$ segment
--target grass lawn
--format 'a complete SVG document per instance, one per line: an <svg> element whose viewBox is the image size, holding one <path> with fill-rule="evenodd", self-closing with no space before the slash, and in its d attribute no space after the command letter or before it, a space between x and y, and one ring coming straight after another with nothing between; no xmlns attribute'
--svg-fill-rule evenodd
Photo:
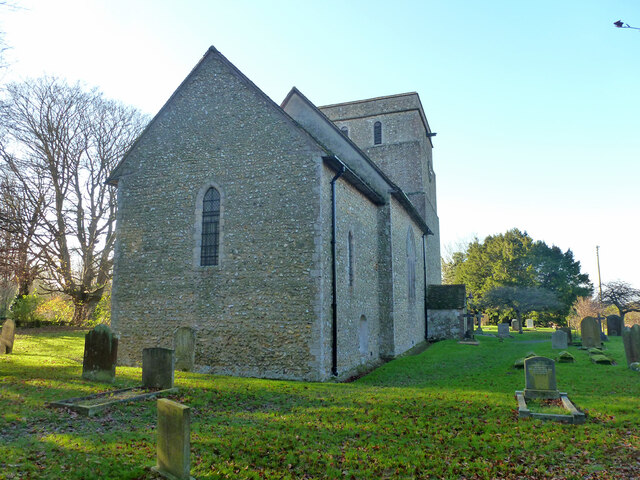
<svg viewBox="0 0 640 480"><path fill-rule="evenodd" d="M559 353L551 349L551 331L535 331L501 341L493 337L479 336L480 346L459 345L454 341L437 342L419 355L398 358L351 384L325 384L236 378L176 372L177 394L168 397L192 407L191 474L198 479L239 478L306 479L317 478L363 479L408 478L536 478L607 479L640 478L640 374L627 369L621 337L611 337L605 352L618 363L612 366L591 364L587 353L570 346L577 363L556 363L558 389L567 392L576 406L589 415L584 425L545 423L532 419L518 420L514 390L524 389L524 372L513 368L513 361L531 351L553 358ZM116 384L111 387L81 379L84 332L60 332L17 335L13 354L0 357L0 479L157 479L149 467L155 464L156 400L123 403L91 419L45 406L45 402L137 385L141 383L141 369L118 367Z"/></svg>

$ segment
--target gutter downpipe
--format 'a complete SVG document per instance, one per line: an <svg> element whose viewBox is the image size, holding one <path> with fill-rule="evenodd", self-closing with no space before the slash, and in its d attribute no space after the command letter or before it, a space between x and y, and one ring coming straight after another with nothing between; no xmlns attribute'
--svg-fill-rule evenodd
<svg viewBox="0 0 640 480"><path fill-rule="evenodd" d="M335 156L334 158L340 163L341 167L340 171L335 175L331 181L332 209L332 227L331 240L332 262L332 350L332 364L331 371L334 376L338 376L337 361L338 357L337 352L337 275L336 271L337 247L336 242L337 232L336 181L345 173L345 165L340 162Z"/></svg>
<svg viewBox="0 0 640 480"><path fill-rule="evenodd" d="M424 279L423 277L424 295L424 306L425 328L425 341L428 341L428 315L427 292L427 278L426 255L426 234L423 234L422 237L423 243L422 241L423 259L423 273Z"/></svg>

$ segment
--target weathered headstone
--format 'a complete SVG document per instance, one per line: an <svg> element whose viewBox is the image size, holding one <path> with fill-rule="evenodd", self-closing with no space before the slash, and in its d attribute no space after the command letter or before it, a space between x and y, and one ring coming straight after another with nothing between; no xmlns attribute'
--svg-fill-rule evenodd
<svg viewBox="0 0 640 480"><path fill-rule="evenodd" d="M600 348L602 346L602 342L600 336L600 330L597 318L591 317L585 317L581 322L581 328L582 346L587 348L594 347Z"/></svg>
<svg viewBox="0 0 640 480"><path fill-rule="evenodd" d="M113 334L108 326L100 324L85 335L85 344L82 377L89 380L112 383L115 379L118 339Z"/></svg>
<svg viewBox="0 0 640 480"><path fill-rule="evenodd" d="M531 398L539 398L548 399L559 398L560 394L556 386L555 363L553 360L545 357L537 356L524 359L525 377L526 384L524 392L524 397L528 399Z"/></svg>
<svg viewBox="0 0 640 480"><path fill-rule="evenodd" d="M567 334L567 341L570 346L572 343L572 332L570 327L561 327L557 329L563 331Z"/></svg>
<svg viewBox="0 0 640 480"><path fill-rule="evenodd" d="M528 318L530 319L526 319L526 327L529 329L533 329L534 327L534 323L533 319Z"/></svg>
<svg viewBox="0 0 640 480"><path fill-rule="evenodd" d="M499 323L498 326L498 335L501 336L508 336L509 334L509 324L503 323Z"/></svg>
<svg viewBox="0 0 640 480"><path fill-rule="evenodd" d="M607 335L612 336L621 336L622 334L623 322L621 317L617 315L610 315L606 317L607 323Z"/></svg>
<svg viewBox="0 0 640 480"><path fill-rule="evenodd" d="M568 344L568 340L566 332L558 330L553 333L551 337L552 343L552 349L559 349L563 350L567 348Z"/></svg>
<svg viewBox="0 0 640 480"><path fill-rule="evenodd" d="M142 383L144 388L149 388L168 389L173 388L174 378L174 350L158 347L156 348L149 348L143 349Z"/></svg>
<svg viewBox="0 0 640 480"><path fill-rule="evenodd" d="M191 479L190 474L190 408L186 406L167 399L159 399L157 403L158 417L157 429L158 433L157 444L157 465L151 469L167 478L171 479L186 480Z"/></svg>
<svg viewBox="0 0 640 480"><path fill-rule="evenodd" d="M627 362L629 367L633 363L640 362L640 325L637 324L630 328L628 327L623 328L622 332L622 336Z"/></svg>
<svg viewBox="0 0 640 480"><path fill-rule="evenodd" d="M519 323L517 319L515 319L511 321L511 327L513 331L519 331Z"/></svg>
<svg viewBox="0 0 640 480"><path fill-rule="evenodd" d="M175 330L174 337L175 363L175 368L182 371L190 371L194 369L195 355L195 329L188 327L180 327Z"/></svg>
<svg viewBox="0 0 640 480"><path fill-rule="evenodd" d="M12 353L13 349L15 334L15 322L11 319L6 319L2 326L2 329L0 335L0 354L8 354Z"/></svg>

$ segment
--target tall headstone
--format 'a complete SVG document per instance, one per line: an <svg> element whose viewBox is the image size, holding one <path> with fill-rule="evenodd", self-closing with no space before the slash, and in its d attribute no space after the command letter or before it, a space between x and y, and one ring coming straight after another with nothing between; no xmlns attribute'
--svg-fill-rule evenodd
<svg viewBox="0 0 640 480"><path fill-rule="evenodd" d="M568 344L568 340L566 332L558 330L553 333L551 338L552 342L552 349L559 349L563 350L567 348Z"/></svg>
<svg viewBox="0 0 640 480"><path fill-rule="evenodd" d="M628 327L623 328L622 333L622 337L628 366L636 362L640 362L640 325L637 324L630 328Z"/></svg>
<svg viewBox="0 0 640 480"><path fill-rule="evenodd" d="M597 319L593 317L585 317L581 322L581 327L582 347L593 348L591 347L602 348L602 343L600 335L601 331L600 332L599 324Z"/></svg>
<svg viewBox="0 0 640 480"><path fill-rule="evenodd" d="M529 318L530 319L526 319L526 327L529 329L534 329L534 323L533 319Z"/></svg>
<svg viewBox="0 0 640 480"><path fill-rule="evenodd" d="M101 324L96 327L85 335L85 344L82 377L89 380L111 383L114 381L116 365L118 340L113 334L108 326Z"/></svg>
<svg viewBox="0 0 640 480"><path fill-rule="evenodd" d="M174 337L175 363L175 369L183 371L193 371L195 360L195 330L190 327L180 327L175 330Z"/></svg>
<svg viewBox="0 0 640 480"><path fill-rule="evenodd" d="M556 386L555 363L553 360L545 357L537 356L526 358L524 362L525 376L526 385L524 392L525 399L534 398L539 398L548 399L559 398L559 392Z"/></svg>
<svg viewBox="0 0 640 480"><path fill-rule="evenodd" d="M622 334L623 322L621 317L617 315L610 315L606 317L607 323L607 336L621 336Z"/></svg>
<svg viewBox="0 0 640 480"><path fill-rule="evenodd" d="M0 354L8 354L12 353L13 349L14 342L15 336L15 322L11 319L6 319L3 324L2 329L0 335Z"/></svg>
<svg viewBox="0 0 640 480"><path fill-rule="evenodd" d="M511 327L513 331L519 331L519 322L517 319L513 319L511 322Z"/></svg>
<svg viewBox="0 0 640 480"><path fill-rule="evenodd" d="M143 349L142 383L144 388L168 389L173 388L174 380L174 351L171 349L156 347L158 348L149 348Z"/></svg>
<svg viewBox="0 0 640 480"><path fill-rule="evenodd" d="M499 323L498 326L498 335L501 336L508 336L509 334L509 324L503 323Z"/></svg>
<svg viewBox="0 0 640 480"><path fill-rule="evenodd" d="M157 464L153 470L166 478L172 479L185 480L191 479L190 474L190 408L168 399L159 399L157 403L158 416L157 433Z"/></svg>

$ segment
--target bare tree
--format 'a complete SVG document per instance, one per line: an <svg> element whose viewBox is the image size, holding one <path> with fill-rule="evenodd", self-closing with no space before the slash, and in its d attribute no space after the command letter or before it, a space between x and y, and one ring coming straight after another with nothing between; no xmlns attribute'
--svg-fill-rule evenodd
<svg viewBox="0 0 640 480"><path fill-rule="evenodd" d="M605 305L612 305L617 308L624 325L624 318L627 313L634 312L640 312L640 290L632 287L629 283L618 280L610 282L604 284L604 288L602 294L602 300Z"/></svg>
<svg viewBox="0 0 640 480"><path fill-rule="evenodd" d="M96 90L87 91L77 84L72 86L58 79L45 77L37 80L8 85L0 116L0 124L4 134L1 160L3 167L25 194L22 198L30 211L36 211L39 204L43 209L37 233L32 238L32 251L36 251L41 267L41 276L50 290L65 293L72 299L75 309L72 323L79 324L91 316L111 276L116 204L115 192L104 184L108 174L141 132L145 120L136 110L106 99Z"/></svg>
<svg viewBox="0 0 640 480"><path fill-rule="evenodd" d="M543 311L554 310L562 307L562 304L553 292L537 287L500 286L492 289L485 293L481 301L483 306L500 310L507 311L511 310L515 313L519 323L519 333L523 333L523 316L534 311Z"/></svg>

